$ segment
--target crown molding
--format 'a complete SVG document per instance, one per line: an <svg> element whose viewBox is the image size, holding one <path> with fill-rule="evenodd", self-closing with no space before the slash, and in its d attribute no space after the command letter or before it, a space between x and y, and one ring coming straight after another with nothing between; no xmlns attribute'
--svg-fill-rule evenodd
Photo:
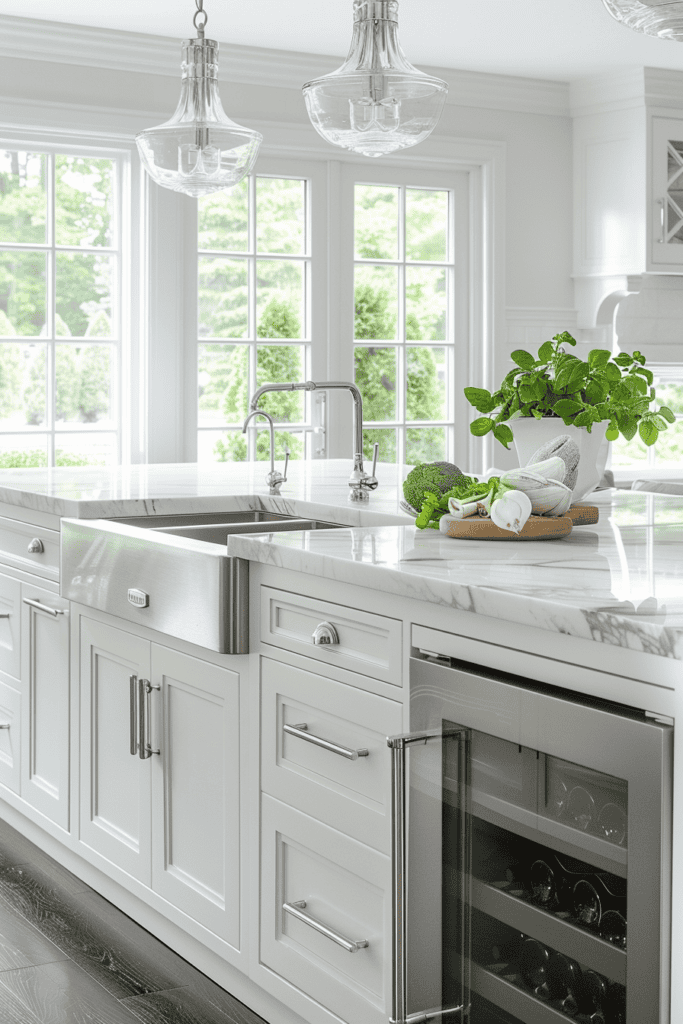
<svg viewBox="0 0 683 1024"><path fill-rule="evenodd" d="M651 107L680 108L683 104L683 71L670 69L643 67L633 67L620 72L587 78L571 83L570 92L570 104L572 116L581 116L637 107Z"/></svg>
<svg viewBox="0 0 683 1024"><path fill-rule="evenodd" d="M181 40L167 37L0 15L0 57L53 62L128 72L132 71L179 77ZM553 116L570 116L569 83L430 67L423 69L447 81L449 86L448 105L479 107ZM299 90L304 83L334 70L340 65L342 57L234 45L221 42L221 81Z"/></svg>

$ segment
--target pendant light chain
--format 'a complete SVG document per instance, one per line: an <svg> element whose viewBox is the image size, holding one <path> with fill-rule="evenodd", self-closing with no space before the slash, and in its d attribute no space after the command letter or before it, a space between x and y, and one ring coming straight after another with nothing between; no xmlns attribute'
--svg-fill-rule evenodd
<svg viewBox="0 0 683 1024"><path fill-rule="evenodd" d="M196 7L197 9L193 19L193 23L198 35L198 38L203 39L205 32L205 28L208 21L208 15L203 6L205 0L195 0ZM203 15L203 20L198 24L199 15Z"/></svg>

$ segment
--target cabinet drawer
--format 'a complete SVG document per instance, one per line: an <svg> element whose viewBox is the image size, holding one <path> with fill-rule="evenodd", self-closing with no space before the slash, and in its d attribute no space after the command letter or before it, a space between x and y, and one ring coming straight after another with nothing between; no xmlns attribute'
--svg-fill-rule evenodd
<svg viewBox="0 0 683 1024"><path fill-rule="evenodd" d="M20 705L21 697L19 692L6 684L0 681L0 783L18 794L20 787Z"/></svg>
<svg viewBox="0 0 683 1024"><path fill-rule="evenodd" d="M261 962L350 1024L387 1024L390 991L391 859L264 795L262 810ZM343 939L353 942L365 941L368 945L352 952L285 910L284 905L305 901L302 912Z"/></svg>
<svg viewBox="0 0 683 1024"><path fill-rule="evenodd" d="M0 516L0 557L5 563L53 580L59 580L59 532L6 518ZM36 549L30 552L29 547Z"/></svg>
<svg viewBox="0 0 683 1024"><path fill-rule="evenodd" d="M266 657L261 659L262 755L262 789L286 803L291 804L342 832L384 852L390 850L390 754L386 742L387 735L398 733L402 727L402 704ZM293 734L284 730L303 723L308 727ZM316 738L339 747L338 751L314 742Z"/></svg>
<svg viewBox="0 0 683 1024"><path fill-rule="evenodd" d="M0 671L18 680L20 676L21 596L21 586L18 580L0 574Z"/></svg>
<svg viewBox="0 0 683 1024"><path fill-rule="evenodd" d="M284 591L261 587L261 641L317 659L324 664L332 664L398 686L402 686L402 621ZM334 626L339 642L316 645L313 641L313 633L322 622Z"/></svg>

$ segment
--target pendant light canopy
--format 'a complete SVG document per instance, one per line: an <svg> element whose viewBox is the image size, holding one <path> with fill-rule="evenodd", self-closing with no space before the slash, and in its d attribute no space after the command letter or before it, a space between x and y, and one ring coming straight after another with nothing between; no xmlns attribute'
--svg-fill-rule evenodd
<svg viewBox="0 0 683 1024"><path fill-rule="evenodd" d="M398 0L353 0L354 28L349 54L344 64L336 71L303 85L303 92L311 121L321 136L331 143L369 157L378 157L418 144L428 137L438 123L448 91L444 81L420 72L408 62L401 49L398 38Z"/></svg>
<svg viewBox="0 0 683 1024"><path fill-rule="evenodd" d="M637 31L647 34L675 40L683 41L683 0L603 0L605 7L616 20Z"/></svg>
<svg viewBox="0 0 683 1024"><path fill-rule="evenodd" d="M149 175L161 186L196 197L233 187L247 175L254 165L262 138L262 134L234 123L224 112L218 88L218 42L203 37L207 16L203 8L203 0L195 0L197 10L193 18L198 38L182 41L182 83L179 104L172 118L159 126L142 131L135 137L140 156Z"/></svg>

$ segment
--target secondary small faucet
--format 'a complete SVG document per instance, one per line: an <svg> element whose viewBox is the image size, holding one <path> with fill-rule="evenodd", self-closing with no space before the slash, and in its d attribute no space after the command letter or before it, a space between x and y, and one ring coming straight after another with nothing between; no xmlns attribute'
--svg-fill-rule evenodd
<svg viewBox="0 0 683 1024"><path fill-rule="evenodd" d="M280 495L281 484L287 481L287 471L290 454L289 449L286 449L284 471L284 473L275 470L274 461L275 440L274 433L274 422L272 416L266 411L257 409L250 412L244 421L242 433L246 433L249 422L258 415L262 416L267 420L269 425L270 445L270 459L271 467L269 472L266 477L266 482L269 486L269 493L272 495Z"/></svg>
<svg viewBox="0 0 683 1024"><path fill-rule="evenodd" d="M374 444L373 466L371 475L365 472L363 464L363 416L362 397L358 388L354 383L339 381L315 382L310 381L295 383L268 383L259 388L252 397L250 405L252 412L257 411L258 402L264 393L274 391L348 390L351 394L354 402L353 457L353 468L349 481L349 500L355 502L365 502L369 500L369 491L377 489L378 481L375 475L379 444Z"/></svg>

